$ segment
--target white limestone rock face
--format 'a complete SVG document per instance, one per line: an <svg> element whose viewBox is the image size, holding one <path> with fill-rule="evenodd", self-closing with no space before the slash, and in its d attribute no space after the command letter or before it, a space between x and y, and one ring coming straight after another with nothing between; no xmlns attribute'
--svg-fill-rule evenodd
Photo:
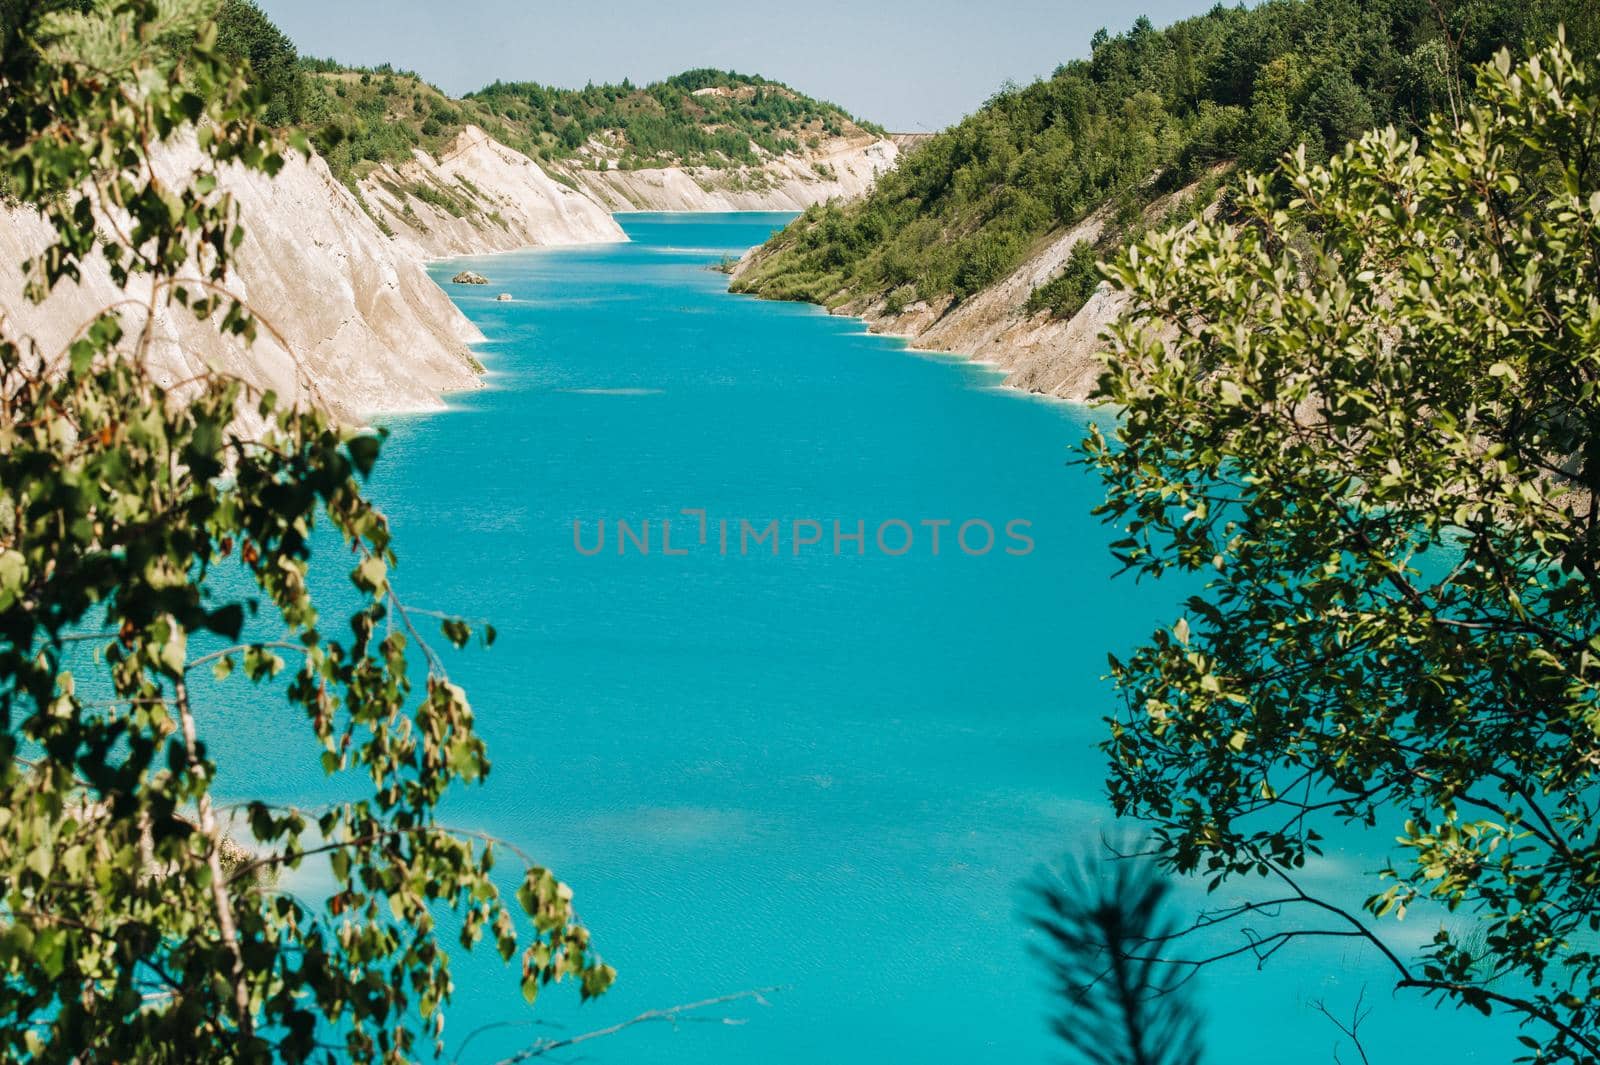
<svg viewBox="0 0 1600 1065"><path fill-rule="evenodd" d="M404 164L379 166L359 182L360 196L376 217L395 234L395 243L414 257L425 259L553 246L625 241L626 237L606 208L585 193L557 182L533 160L495 140L481 128L468 125L439 160L418 149Z"/></svg>
<svg viewBox="0 0 1600 1065"><path fill-rule="evenodd" d="M159 308L149 355L157 378L168 384L191 379L208 366L301 402L313 402L352 424L386 413L442 409L448 392L479 387L479 368L469 347L484 338L427 273L424 259L626 239L612 210L798 210L824 200L859 195L896 162L900 150L892 140L836 138L812 151L770 158L760 167L736 171L571 171L559 182L532 160L469 125L440 160L419 151L406 163L375 168L352 191L333 178L322 159L293 156L277 178L226 167L219 179L240 205L247 238L237 252L227 286L250 304L264 325L254 346L226 337L179 306ZM0 206L0 328L13 338L32 338L48 357L103 308L125 300L148 301L148 288L117 289L103 260L90 260L79 283L63 283L42 306L24 301L21 263L48 245L50 230L32 209ZM161 149L156 168L169 181L180 181L203 161L192 141Z"/></svg>
<svg viewBox="0 0 1600 1065"><path fill-rule="evenodd" d="M1120 314L1126 300L1102 287L1071 319L1058 318L1046 311L1029 315L1025 308L1031 293L1061 272L1077 243L1097 241L1105 223L1105 213L1098 213L1050 237L1013 273L952 308L947 301L936 307L921 306L899 316L889 315L881 302L862 310L873 331L910 335L916 348L957 352L1007 371L1005 385L1079 402L1088 400L1102 369L1100 333Z"/></svg>
<svg viewBox="0 0 1600 1065"><path fill-rule="evenodd" d="M167 384L188 379L209 366L281 395L316 402L349 423L380 413L441 409L444 394L480 385L470 345L483 339L410 252L383 234L346 188L333 179L322 159L293 156L276 179L230 167L220 175L221 185L238 201L246 235L235 257L227 286L248 302L265 325L253 346L223 336L180 306L163 307L157 313L150 359L158 378ZM119 291L101 259L87 262L80 283L63 282L42 306L25 301L20 264L49 243L50 230L31 208L13 206L0 210L0 307L9 336L34 338L47 356L60 348L85 321L120 299L147 300L148 288ZM200 152L190 144L161 150L157 171L172 181L199 166ZM142 320L143 311L132 311L130 320Z"/></svg>
<svg viewBox="0 0 1600 1065"><path fill-rule="evenodd" d="M831 138L814 149L765 158L760 165L731 169L698 168L616 169L599 170L569 165L564 172L607 209L614 211L798 211L812 205L836 199L850 199L866 194L881 174L896 167L901 150L892 139L878 139L868 136Z"/></svg>

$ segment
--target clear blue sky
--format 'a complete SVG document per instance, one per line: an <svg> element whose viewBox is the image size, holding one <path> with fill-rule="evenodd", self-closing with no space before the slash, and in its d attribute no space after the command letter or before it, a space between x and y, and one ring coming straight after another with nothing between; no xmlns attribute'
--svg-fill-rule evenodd
<svg viewBox="0 0 1600 1065"><path fill-rule="evenodd" d="M642 83L694 67L730 68L774 78L896 130L938 129L973 111L1007 79L1026 83L1087 52L1091 35L1101 26L1120 33L1143 13L1158 25L1211 8L1216 0L1136 0L1133 4L1055 0L687 0L456 0L257 0L305 53L366 65L387 61L419 72L448 92L462 94L494 80L530 80L570 87L629 78Z"/></svg>

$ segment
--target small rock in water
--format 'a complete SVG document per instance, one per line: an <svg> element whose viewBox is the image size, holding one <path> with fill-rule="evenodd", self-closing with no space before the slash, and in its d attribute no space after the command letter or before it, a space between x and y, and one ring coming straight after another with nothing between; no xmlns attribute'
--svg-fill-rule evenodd
<svg viewBox="0 0 1600 1065"><path fill-rule="evenodd" d="M497 301L504 302L509 302L513 300L512 294L503 292L496 297Z"/></svg>
<svg viewBox="0 0 1600 1065"><path fill-rule="evenodd" d="M452 278L452 283L458 284L477 285L488 285L488 279L482 275L469 270L463 270Z"/></svg>

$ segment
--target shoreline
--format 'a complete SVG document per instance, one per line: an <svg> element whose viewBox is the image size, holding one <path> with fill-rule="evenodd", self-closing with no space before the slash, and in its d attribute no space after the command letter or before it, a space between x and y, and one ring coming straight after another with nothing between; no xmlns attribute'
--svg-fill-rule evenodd
<svg viewBox="0 0 1600 1065"><path fill-rule="evenodd" d="M1097 406L1087 400L1029 388L1008 382L1012 370L995 358L946 348L918 345L916 333L882 328L865 314L833 309L803 301L768 300L758 295L732 291L731 280L726 295L770 302L803 303L831 317L851 319L863 326L866 335L902 341L907 351L920 355L937 356L979 368L1000 378L991 388L995 391L1020 398L1064 405L1087 414L1098 410ZM535 244L517 248L453 256L427 257L420 261L424 267L489 259L516 254L590 248L607 248L635 242L625 234L621 240L594 241L544 245ZM481 391L490 372L478 349L501 342L482 334L481 323L471 321L483 338L468 345L483 370L477 376L477 387L447 391L436 408L383 409L366 412L363 417L421 415L448 412L452 407L445 396ZM788 210L635 210L610 212L611 217L753 215L782 215L797 216L803 212ZM456 302L446 285L434 279L446 299ZM745 250L746 257L759 245ZM467 312L461 304L457 304L464 316ZM501 301L483 300L498 305Z"/></svg>
<svg viewBox="0 0 1600 1065"><path fill-rule="evenodd" d="M684 209L637 209L611 212L612 216L671 215L691 215L704 216L727 215L752 215L777 214L798 216L805 211L788 208L730 209L703 210L683 208Z"/></svg>
<svg viewBox="0 0 1600 1065"><path fill-rule="evenodd" d="M1088 413L1096 412L1100 407L1087 399L1067 396L1010 383L1009 378L1014 371L995 358L941 347L922 346L917 343L918 334L874 327L876 323L865 314L830 308L803 300L786 300L770 299L754 293L732 291L730 278L729 295L763 302L796 304L812 307L827 316L852 320L861 324L867 335L904 341L906 351L919 354L936 355L979 367L1002 377L995 390L1023 398L1035 399L1063 405Z"/></svg>
<svg viewBox="0 0 1600 1065"><path fill-rule="evenodd" d="M464 253L455 255L425 256L414 261L425 267L438 264L538 251L556 251L566 249L603 248L632 242L630 238L625 237L614 240L576 242L557 244L530 244L514 248L510 248L474 253Z"/></svg>

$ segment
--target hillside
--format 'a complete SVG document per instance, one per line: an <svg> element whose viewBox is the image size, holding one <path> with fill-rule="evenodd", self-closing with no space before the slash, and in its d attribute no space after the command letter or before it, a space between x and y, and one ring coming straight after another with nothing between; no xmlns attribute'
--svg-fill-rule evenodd
<svg viewBox="0 0 1600 1065"><path fill-rule="evenodd" d="M483 336L430 278L418 262L381 233L320 159L293 158L273 180L231 165L220 174L222 189L234 197L247 224L228 283L269 325L249 348L174 304L158 312L151 357L162 384L190 379L207 364L289 397L308 398L346 422L358 423L375 411L439 410L443 393L477 387L479 368L469 346ZM90 257L77 284L60 284L42 305L23 299L24 276L16 266L46 246L54 234L32 209L0 205L0 262L12 265L0 273L0 329L37 340L45 351L56 351L96 309L115 304L122 295L103 256ZM158 150L158 173L176 182L200 163L192 138ZM308 397L295 384L301 375L316 390Z"/></svg>
<svg viewBox="0 0 1600 1065"><path fill-rule="evenodd" d="M1436 6L1428 0L1274 0L1253 9L1221 7L1158 31L1144 18L1122 36L1095 35L1090 58L1065 64L1050 79L1000 92L964 122L922 144L860 201L814 208L742 264L733 289L769 298L802 300L869 317L875 328L911 336L917 344L976 354L1017 369L1011 383L1078 399L1088 394L1094 340L1113 302L1097 298L1095 261L1115 253L1138 228L1214 202L1236 167L1262 168L1296 144L1324 158L1367 127L1390 122L1409 127L1469 94L1470 67L1501 47L1549 37L1562 22L1579 48L1600 48L1600 8L1586 0L1481 0Z"/></svg>
<svg viewBox="0 0 1600 1065"><path fill-rule="evenodd" d="M590 85L575 91L532 82L497 83L455 100L413 72L387 67L347 67L328 59L305 59L251 0L226 0L221 11L221 45L249 64L267 97L271 122L299 129L381 229L429 256L621 238L610 211L727 211L734 208L785 211L861 195L898 162L899 146L876 126L766 78L716 70L693 70L651 85Z"/></svg>
<svg viewBox="0 0 1600 1065"><path fill-rule="evenodd" d="M433 166L486 138L532 161L556 182L587 197L606 212L617 210L797 210L833 199L861 195L897 161L899 148L876 127L858 122L839 109L762 78L714 71L694 71L639 89L628 84L565 90L530 83L496 84L457 101L411 74L384 69L355 71L315 61L305 65L310 98L319 102L305 117L315 145L388 228L413 231L450 217L468 220L489 234L504 228L492 215L506 213L496 205L483 206L471 182L439 181Z"/></svg>
<svg viewBox="0 0 1600 1065"><path fill-rule="evenodd" d="M566 89L531 82L497 83L456 100L415 73L387 66L352 68L332 60L304 58L251 0L224 0L220 45L250 65L269 100L269 119L301 131L382 227L439 256L464 250L468 229L482 235L487 251L543 242L513 220L515 191L543 182L530 171L518 174L509 195L487 195L469 172L460 181L440 167L481 147L491 173L514 155L530 160L554 181L594 202L590 213L572 198L537 215L556 219L561 242L620 238L600 216L614 210L795 209L864 193L897 160L899 148L878 126L855 119L842 109L760 76L698 69L644 87L625 83ZM439 240L433 234L441 228L454 234Z"/></svg>
<svg viewBox="0 0 1600 1065"><path fill-rule="evenodd" d="M425 272L424 258L627 239L609 212L623 208L797 207L863 191L896 160L896 145L837 109L758 78L701 71L643 89L538 90L503 85L466 99L452 99L416 75L386 67L362 70L298 56L293 44L250 0L224 0L218 10L218 49L251 73L272 125L303 134L314 154L294 160L274 182L230 168L219 177L240 205L247 235L228 282L275 327L250 350L181 314L162 314L153 346L165 380L186 380L202 362L217 365L251 382L293 395L296 361L316 390L311 399L350 423L379 412L438 409L446 392L475 387L479 368L469 346L482 337ZM116 300L109 264L93 257L78 285L64 285L41 307L23 301L20 270L0 271L0 307L20 308L0 325L60 344L91 308ZM0 258L15 265L39 251L49 234L33 209L0 201ZM193 142L163 150L160 159L179 173Z"/></svg>
<svg viewBox="0 0 1600 1065"><path fill-rule="evenodd" d="M467 220L488 234L503 229L501 203L484 203L469 181L442 180L435 164L487 140L529 159L569 189L583 192L605 209L797 208L863 192L898 156L898 147L879 127L856 119L840 108L761 77L707 69L690 71L650 85L597 85L570 90L532 82L496 83L460 99L451 98L416 74L391 67L353 68L327 59L305 59L252 0L225 0L220 10L220 47L250 65L269 103L268 120L303 131L330 168L369 208L382 226L418 234L447 217ZM583 221L576 231L593 235L594 226Z"/></svg>
<svg viewBox="0 0 1600 1065"><path fill-rule="evenodd" d="M496 83L466 98L497 120L520 131L544 160L573 160L582 165L626 170L681 166L725 169L754 165L766 158L818 150L826 141L870 135L874 140L886 136L881 128L855 119L835 105L810 98L784 85L755 76L705 69L688 72L642 88L627 82L569 90L529 83Z"/></svg>

